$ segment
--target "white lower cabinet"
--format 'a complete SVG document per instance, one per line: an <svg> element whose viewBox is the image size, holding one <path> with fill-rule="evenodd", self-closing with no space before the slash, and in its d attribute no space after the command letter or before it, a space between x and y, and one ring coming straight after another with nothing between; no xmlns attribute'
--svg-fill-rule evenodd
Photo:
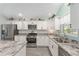
<svg viewBox="0 0 79 59"><path fill-rule="evenodd" d="M22 41L20 42L26 42L26 36L22 35L15 35L15 39L14 37L15 41L20 41L18 42Z"/></svg>
<svg viewBox="0 0 79 59"><path fill-rule="evenodd" d="M48 46L49 44L49 39L47 35L40 35L38 36L37 37L37 46Z"/></svg>
<svg viewBox="0 0 79 59"><path fill-rule="evenodd" d="M58 44L57 44L52 40L50 38L49 43L49 49L52 55L54 56L58 56Z"/></svg>

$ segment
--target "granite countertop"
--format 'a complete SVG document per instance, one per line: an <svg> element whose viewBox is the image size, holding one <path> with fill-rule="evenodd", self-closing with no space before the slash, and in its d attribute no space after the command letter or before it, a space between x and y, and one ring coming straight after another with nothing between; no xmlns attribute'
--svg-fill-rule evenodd
<svg viewBox="0 0 79 59"><path fill-rule="evenodd" d="M26 29L19 29L19 31L32 31L32 30ZM37 29L35 30L33 31L48 31L45 29Z"/></svg>
<svg viewBox="0 0 79 59"><path fill-rule="evenodd" d="M50 39L58 44L58 46L60 46L62 48L72 56L79 56L79 44L66 43L61 43L57 42L54 38L59 38L57 35L57 37L53 35L48 35Z"/></svg>
<svg viewBox="0 0 79 59"><path fill-rule="evenodd" d="M62 48L72 56L79 56L79 45L77 44L66 44L68 43L64 44L66 43L62 43L58 45L62 47L60 48Z"/></svg>
<svg viewBox="0 0 79 59"><path fill-rule="evenodd" d="M48 33L37 33L37 35L48 35ZM19 33L19 35L26 35L26 36L30 33Z"/></svg>
<svg viewBox="0 0 79 59"><path fill-rule="evenodd" d="M26 42L16 41L5 41L7 40L3 41L5 40L0 40L0 56L13 56L17 54L26 44Z"/></svg>

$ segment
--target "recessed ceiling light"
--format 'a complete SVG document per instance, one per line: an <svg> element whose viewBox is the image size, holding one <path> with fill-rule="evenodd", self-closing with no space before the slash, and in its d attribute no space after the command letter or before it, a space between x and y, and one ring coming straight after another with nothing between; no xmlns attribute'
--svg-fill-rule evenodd
<svg viewBox="0 0 79 59"><path fill-rule="evenodd" d="M49 18L52 14L50 11L48 14Z"/></svg>
<svg viewBox="0 0 79 59"><path fill-rule="evenodd" d="M22 17L24 15L21 13L19 13L18 16Z"/></svg>

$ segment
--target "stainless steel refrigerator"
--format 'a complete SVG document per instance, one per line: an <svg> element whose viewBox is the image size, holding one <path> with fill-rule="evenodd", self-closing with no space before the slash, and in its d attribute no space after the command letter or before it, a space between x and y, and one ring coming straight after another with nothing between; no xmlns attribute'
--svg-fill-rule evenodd
<svg viewBox="0 0 79 59"><path fill-rule="evenodd" d="M16 28L16 24L2 24L1 27L1 39L4 40L14 40L14 37Z"/></svg>

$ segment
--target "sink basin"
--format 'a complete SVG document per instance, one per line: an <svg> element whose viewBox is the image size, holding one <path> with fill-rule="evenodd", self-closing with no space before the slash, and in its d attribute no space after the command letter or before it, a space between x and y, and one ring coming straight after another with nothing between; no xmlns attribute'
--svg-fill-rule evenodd
<svg viewBox="0 0 79 59"><path fill-rule="evenodd" d="M57 42L62 43L63 43L63 39L56 37L58 38L54 38Z"/></svg>
<svg viewBox="0 0 79 59"><path fill-rule="evenodd" d="M75 51L78 53L79 53L79 51Z"/></svg>

